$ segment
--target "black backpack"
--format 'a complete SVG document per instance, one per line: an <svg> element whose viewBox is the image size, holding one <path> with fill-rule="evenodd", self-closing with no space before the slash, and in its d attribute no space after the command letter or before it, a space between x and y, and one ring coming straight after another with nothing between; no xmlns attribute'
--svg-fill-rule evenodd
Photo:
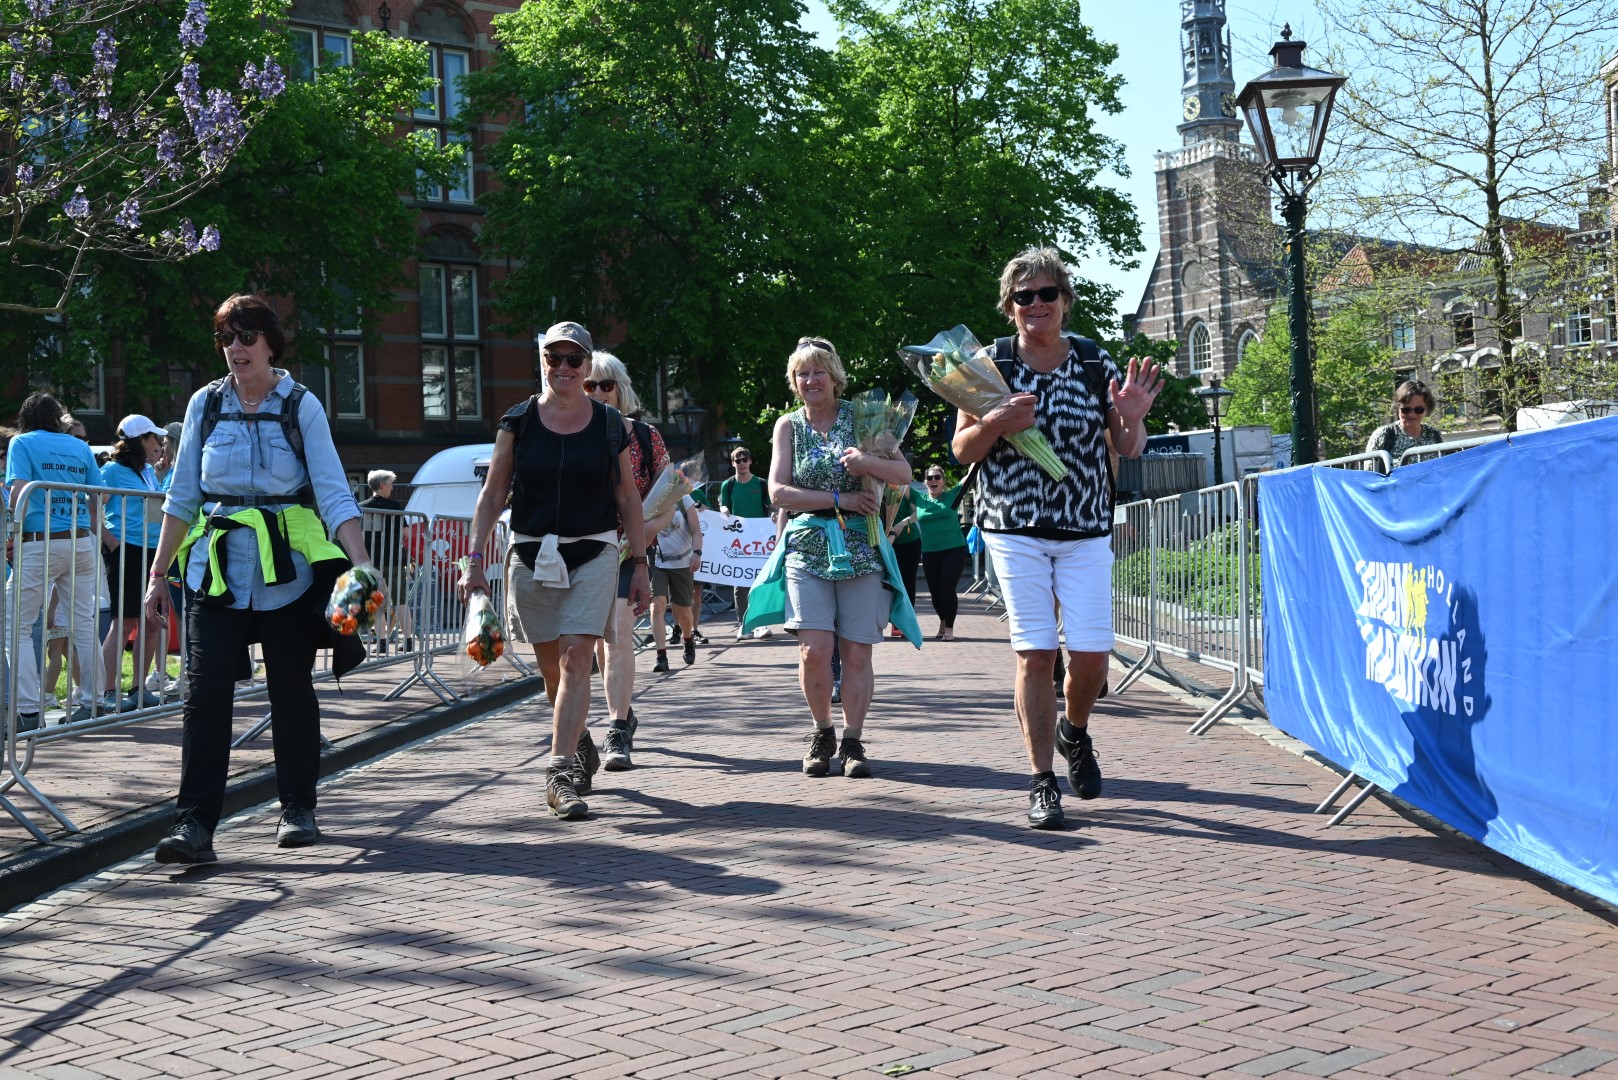
<svg viewBox="0 0 1618 1080"><path fill-rule="evenodd" d="M307 472L307 463L304 442L298 417L302 401L309 391L304 385L295 382L279 414L265 414L224 411L223 390L227 378L221 378L208 385L200 425L201 445L205 443L221 420L239 421L248 423L269 422L279 423L288 443ZM243 506L277 505L291 501L314 506L314 494L311 485L307 484L298 491L284 496L251 496L219 495L202 492L204 501L223 502Z"/></svg>

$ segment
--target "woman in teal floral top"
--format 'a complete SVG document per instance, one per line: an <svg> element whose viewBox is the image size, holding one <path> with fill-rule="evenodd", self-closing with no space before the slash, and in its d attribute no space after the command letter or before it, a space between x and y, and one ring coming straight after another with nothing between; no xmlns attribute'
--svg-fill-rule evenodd
<svg viewBox="0 0 1618 1080"><path fill-rule="evenodd" d="M881 642L891 603L884 586L883 555L869 546L863 515L880 513L879 498L864 489L863 477L870 476L891 484L909 481L908 464L863 453L855 445L852 404L840 399L848 380L834 346L820 338L802 338L788 360L787 380L803 407L782 417L775 425L769 491L771 504L798 518L785 534L785 627L797 637L800 648L800 683L816 726L802 768L807 776L827 776L833 756L839 758L844 777L867 777L871 771L860 739L873 688L871 645ZM843 670L841 697L844 725L840 744L836 739L831 713L833 644L839 644Z"/></svg>

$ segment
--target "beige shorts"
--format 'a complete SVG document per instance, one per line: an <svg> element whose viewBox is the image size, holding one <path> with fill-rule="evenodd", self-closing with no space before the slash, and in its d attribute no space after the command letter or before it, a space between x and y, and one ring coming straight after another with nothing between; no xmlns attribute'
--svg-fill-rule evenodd
<svg viewBox="0 0 1618 1080"><path fill-rule="evenodd" d="M534 581L532 573L512 553L506 564L508 626L511 640L533 644L544 644L565 636L589 636L612 640L612 605L617 593L618 553L610 544L600 555L571 571L569 587L564 589L543 586Z"/></svg>
<svg viewBox="0 0 1618 1080"><path fill-rule="evenodd" d="M884 584L882 574L874 572L839 581L831 581L816 577L789 564L786 568L785 628L791 633L802 629L834 631L839 638L856 643L876 644L882 642L890 611L891 594Z"/></svg>

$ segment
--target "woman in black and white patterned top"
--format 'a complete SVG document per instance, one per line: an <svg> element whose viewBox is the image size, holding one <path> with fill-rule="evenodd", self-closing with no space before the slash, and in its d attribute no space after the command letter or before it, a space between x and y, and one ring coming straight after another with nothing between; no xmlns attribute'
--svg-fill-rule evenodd
<svg viewBox="0 0 1618 1080"><path fill-rule="evenodd" d="M1005 595L1017 661L1016 704L1031 769L1029 824L1036 828L1062 828L1064 819L1052 764L1054 750L1062 751L1073 791L1085 800L1100 794L1101 778L1087 729L1089 712L1104 681L1111 647L1112 486L1107 443L1123 457L1138 457L1145 445L1144 418L1163 385L1157 364L1131 362L1126 376L1094 342L1063 332L1075 296L1067 266L1054 248L1027 248L1005 266L1000 279L1000 307L1017 332L995 343L996 362L1014 394L981 418L961 412L952 448L961 462L982 462L975 495L976 517ZM1068 476L1057 482L1000 436L1037 426L1067 468ZM1059 722L1052 678L1057 657L1059 620L1070 655L1065 686L1066 718Z"/></svg>

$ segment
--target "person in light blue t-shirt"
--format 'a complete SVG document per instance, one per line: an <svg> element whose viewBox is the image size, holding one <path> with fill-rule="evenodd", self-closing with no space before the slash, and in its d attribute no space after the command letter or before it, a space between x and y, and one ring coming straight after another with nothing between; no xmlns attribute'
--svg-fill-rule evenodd
<svg viewBox="0 0 1618 1080"><path fill-rule="evenodd" d="M103 707L119 707L119 668L124 642L140 622L147 576L153 568L150 563L162 530L161 500L153 466L161 455L160 428L146 416L132 413L119 424L113 458L101 470L101 486L131 491L130 495L108 496L101 535L113 621L103 645L105 687ZM166 626L150 619L136 642L141 651L135 665L131 699L121 704L134 708L161 705L161 695L141 688L141 679L166 637Z"/></svg>
<svg viewBox="0 0 1618 1080"><path fill-rule="evenodd" d="M36 391L25 402L17 417L18 434L8 446L6 481L14 514L22 514L23 524L14 569L20 625L31 626L40 615L48 587L54 586L64 601L72 643L93 698L100 697L101 664L97 662L96 557L97 508L90 496L57 490L35 491L21 502L22 488L31 481L83 487L100 483L100 470L88 445L62 431L63 408L51 395ZM41 694L39 663L31 650L24 649L13 659L17 666L17 710L19 731L31 730L39 726Z"/></svg>

